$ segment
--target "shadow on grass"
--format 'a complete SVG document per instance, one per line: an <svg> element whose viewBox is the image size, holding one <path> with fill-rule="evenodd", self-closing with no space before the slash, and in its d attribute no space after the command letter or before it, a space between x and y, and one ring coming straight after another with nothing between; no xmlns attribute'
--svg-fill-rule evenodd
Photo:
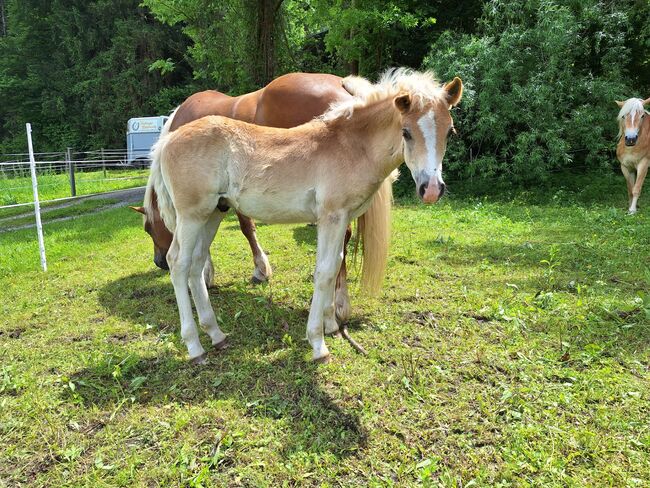
<svg viewBox="0 0 650 488"><path fill-rule="evenodd" d="M72 395L86 406L96 405L108 409L115 409L126 398L133 397L133 404L164 405L174 402L194 404L219 400L234 400L247 416L282 420L291 432L285 448L292 450L297 446L311 452L328 452L344 456L366 445L367 434L358 417L337 404L320 386L319 367L305 358L308 348L302 341L292 345L295 337L303 337L307 310L297 310L270 302L262 289L249 290L244 286L240 289L225 287L210 290L211 300L218 315L223 316L223 329L229 334L230 348L221 352L209 351L207 365L193 366L169 351L154 358L123 354L107 354L99 361L73 374L70 378L78 386L74 392L65 391L68 398ZM184 355L185 349L179 338L177 309L171 285L161 280L159 272L153 271L123 278L110 283L99 292L100 303L112 314L140 324L153 323L161 324L161 328L151 330L162 339L167 335ZM204 346L209 344L207 336L201 335Z"/></svg>
<svg viewBox="0 0 650 488"><path fill-rule="evenodd" d="M296 243L301 244L307 245L315 248L317 244L317 227L312 225L303 225L293 228L293 237Z"/></svg>

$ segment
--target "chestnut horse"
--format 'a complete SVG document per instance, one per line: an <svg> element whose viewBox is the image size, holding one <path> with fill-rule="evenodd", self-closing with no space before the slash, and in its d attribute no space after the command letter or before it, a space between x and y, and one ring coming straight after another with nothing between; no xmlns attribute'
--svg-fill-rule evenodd
<svg viewBox="0 0 650 488"><path fill-rule="evenodd" d="M616 153L627 184L629 204L628 212L633 215L637 210L637 204L650 162L650 117L647 117L650 113L644 109L644 105L650 104L650 98L644 99L631 98L624 102L616 101L620 109L618 116L619 126L619 140Z"/></svg>
<svg viewBox="0 0 650 488"><path fill-rule="evenodd" d="M190 96L176 110L168 129L173 131L186 124L207 115L220 115L259 125L280 128L290 128L303 124L324 113L332 103L352 100L352 94L342 86L342 78L330 74L292 73L281 76L260 90L233 98L214 90L203 91ZM385 262L388 251L390 231L390 214L392 202L392 177L384 182L368 210L359 219L360 236L363 243L362 252L362 262ZM145 220L145 229L154 241L154 264L163 269L169 269L166 258L173 236L161 220L157 207L157 198L154 190L152 194L150 218ZM241 230L247 239L252 250L255 267L252 279L254 283L265 282L270 278L272 271L267 257L258 242L254 221L240 212L237 212ZM350 306L346 275L345 255L337 278L336 291L336 314L339 321L346 322L350 315ZM372 268L362 263L361 283L363 288L372 293L379 289L385 269L378 267ZM371 84L365 80L358 78L349 81L350 89L364 90ZM209 255L204 269L206 282L211 286L214 272ZM344 239L346 246L352 234L348 227ZM135 210L144 214L144 207L130 207Z"/></svg>
<svg viewBox="0 0 650 488"><path fill-rule="evenodd" d="M194 121L161 136L152 152L153 162L145 196L145 209L148 219L153 209L153 191L157 196L157 207L166 226L175 233L167 257L181 320L181 334L193 363L203 362L206 354L200 342L189 294L189 285L201 326L210 337L215 348L220 349L226 345L226 336L219 327L211 305L202 270L212 242L228 207L248 216L270 223L316 222L318 226L316 265L313 296L307 326L307 337L312 347L314 361L327 362L330 355L323 335L338 330L335 314L335 281L343 256L344 237L350 221L366 211L380 187L403 160L407 164L423 201L435 203L445 189L441 173L447 138L454 126L449 110L460 101L463 83L457 78L441 87L430 74L398 70L386 74L375 88L362 93L363 97L342 102L334 106L320 118L291 129L263 127L219 116L210 116ZM371 262L370 266L384 267L385 263Z"/></svg>

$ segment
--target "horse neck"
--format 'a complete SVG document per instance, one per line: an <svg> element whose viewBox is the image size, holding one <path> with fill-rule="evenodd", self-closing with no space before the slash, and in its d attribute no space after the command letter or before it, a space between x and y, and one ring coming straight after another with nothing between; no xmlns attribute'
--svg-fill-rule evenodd
<svg viewBox="0 0 650 488"><path fill-rule="evenodd" d="M395 106L392 97L362 107L356 108L350 118L343 118L339 120L339 130L342 135L351 139L350 143L359 150L362 154L367 155L367 159L372 167L366 168L383 181L398 166L402 155L401 121L399 112Z"/></svg>

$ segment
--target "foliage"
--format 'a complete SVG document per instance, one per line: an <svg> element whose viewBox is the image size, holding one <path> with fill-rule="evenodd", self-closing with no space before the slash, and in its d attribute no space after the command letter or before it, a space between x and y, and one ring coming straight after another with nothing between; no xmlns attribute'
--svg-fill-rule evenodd
<svg viewBox="0 0 650 488"><path fill-rule="evenodd" d="M153 267L150 240L137 213L122 208L45 225L49 273L39 272L38 247L32 228L0 236L0 434L0 478L7 486L400 486L548 487L647 486L650 481L649 334L648 322L650 211L626 217L626 188L622 176L555 181L555 191L512 192L505 197L474 197L472 188L455 188L456 196L430 208L404 202L396 207L391 255L384 291L379 298L359 297L351 269L353 310L350 332L369 352L369 357L358 356L345 341L327 337L335 361L323 367L309 363L310 348L304 339L315 255L315 228L302 225L258 226L258 235L274 266L273 282L263 287L248 284L253 266L249 248L233 214L222 224L214 249L218 286L209 292L221 325L230 335L231 349L210 353L205 367L190 366L181 340L174 294L168 274Z"/></svg>
<svg viewBox="0 0 650 488"><path fill-rule="evenodd" d="M637 35L628 24L636 8L650 15L650 8L637 2L606 3L595 0L558 1L552 0L527 0L509 1L495 0L486 3L476 35L460 35L449 30L434 43L425 65L433 69L445 80L457 75L464 79L466 90L456 118L461 138L450 146L450 169L460 177L501 177L515 181L534 182L547 178L552 171L566 167L596 168L612 166L616 130L614 100L635 96L630 39Z"/></svg>
<svg viewBox="0 0 650 488"><path fill-rule="evenodd" d="M189 74L183 62L171 75L162 76L158 71L150 72L149 65L158 59L167 59L171 52L184 52L186 40L178 31L155 22L146 11L138 7L138 0L49 1L39 0L10 0L7 5L8 36L0 38L0 100L0 152L25 152L24 122L31 122L35 130L35 143L40 151L49 148L60 150L68 146L80 148L124 145L125 124L129 117L156 114L169 108L156 105L157 96L164 98L165 88L181 83L187 83ZM189 94L193 88L186 86L182 95Z"/></svg>

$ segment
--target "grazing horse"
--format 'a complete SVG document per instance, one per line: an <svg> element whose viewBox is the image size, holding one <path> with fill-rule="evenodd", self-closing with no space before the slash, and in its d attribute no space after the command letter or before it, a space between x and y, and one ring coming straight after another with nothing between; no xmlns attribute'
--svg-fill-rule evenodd
<svg viewBox="0 0 650 488"><path fill-rule="evenodd" d="M288 128L303 124L324 113L332 103L352 100L351 90L362 91L371 85L363 78L349 79L346 89L342 84L342 78L330 74L291 73L278 78L262 89L237 97L231 97L214 90L203 91L190 96L175 111L167 130L173 131L190 122L208 115L220 115L264 126ZM385 181L365 214L359 217L359 227L362 246L362 262L385 262L388 251L390 231L390 214L392 202L392 178ZM156 192L154 190L151 201L150 218L145 220L145 229L154 241L154 264L163 269L169 269L166 258L173 236L164 224L158 212ZM267 281L272 273L268 258L257 241L255 225L252 219L237 211L241 230L249 242L255 265L252 281L258 283ZM346 275L345 255L337 278L336 293L336 314L339 321L346 322L350 315L350 305ZM361 286L372 293L379 290L385 269L379 266L372 269L362 263ZM211 258L208 256L204 270L207 286L212 284L214 271ZM346 246L352 234L349 227L344 238ZM130 207L144 215L144 207Z"/></svg>
<svg viewBox="0 0 650 488"><path fill-rule="evenodd" d="M624 102L616 101L620 109L618 116L619 126L619 140L616 151L617 157L621 165L621 170L626 180L628 192L629 206L628 212L633 215L637 210L637 204L650 162L650 117L645 117L650 114L643 106L650 104L650 98L644 99L631 98Z"/></svg>
<svg viewBox="0 0 650 488"><path fill-rule="evenodd" d="M441 174L447 138L454 125L449 111L461 98L463 86L459 77L442 87L431 74L400 69L387 72L378 84L356 98L335 105L319 118L292 129L267 128L219 116L210 116L191 122L161 137L152 150L153 161L145 195L145 211L151 212L154 190L160 214L166 226L175 233L167 256L180 316L182 337L193 363L203 363L206 353L200 342L189 295L188 282L201 325L218 350L226 345L226 336L219 327L210 302L202 270L211 244L228 207L250 217L270 223L317 223L317 249L313 296L307 324L307 337L313 349L313 360L326 363L330 356L323 334L338 330L335 314L335 279L343 257L343 241L349 222L365 212L382 184L404 160L416 184L417 192L424 202L435 203L446 189ZM386 264L373 262L372 267Z"/></svg>

